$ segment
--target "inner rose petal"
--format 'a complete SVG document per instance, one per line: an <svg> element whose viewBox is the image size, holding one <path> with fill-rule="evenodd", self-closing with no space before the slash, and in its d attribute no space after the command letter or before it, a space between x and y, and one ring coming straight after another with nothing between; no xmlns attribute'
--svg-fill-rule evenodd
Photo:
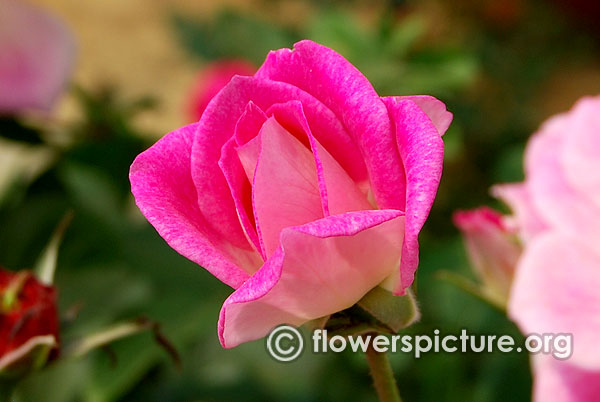
<svg viewBox="0 0 600 402"><path fill-rule="evenodd" d="M286 227L301 225L324 217L323 213L316 169L311 152L273 118L269 118L262 128L257 139L251 141L260 141L260 149L253 178L253 204L257 230L264 255L268 258L279 246L279 238L281 230Z"/></svg>
<svg viewBox="0 0 600 402"><path fill-rule="evenodd" d="M273 105L267 111L267 115L275 117L287 130L291 132L310 148L315 163L323 207L325 216L333 215L353 211L375 209L367 200L365 194L360 191L356 184L326 148L322 146L314 136L305 114L302 103L298 101L292 101Z"/></svg>

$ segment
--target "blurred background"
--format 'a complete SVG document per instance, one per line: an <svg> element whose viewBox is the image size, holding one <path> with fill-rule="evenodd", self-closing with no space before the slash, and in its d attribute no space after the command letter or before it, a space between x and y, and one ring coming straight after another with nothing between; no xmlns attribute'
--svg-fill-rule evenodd
<svg viewBox="0 0 600 402"><path fill-rule="evenodd" d="M600 93L600 3L594 0L455 0L337 1L263 0L183 1L137 0L119 1L29 0L62 19L75 35L78 52L70 83L48 113L15 113L0 118L0 266L15 270L31 267L60 219L70 209L75 213L60 250L56 280L63 314L78 310L77 318L65 319L61 335L64 339L100 329L112 323L144 316L161 323L162 331L183 357L180 370L149 333L121 340L80 360L61 361L27 379L19 388L22 402L202 401L376 401L364 356L350 353L315 355L305 352L298 361L284 365L270 359L261 340L224 351L219 344L215 327L222 302L232 290L169 248L136 209L129 188L128 169L135 156L166 133L196 119L210 82L224 61L250 75L271 49L291 46L305 37L334 48L362 70L381 95L431 94L443 100L456 117L446 136L445 174L431 216L421 236L421 263L417 281L423 320L405 332L414 334L459 333L463 327L476 334L518 334L518 330L501 312L439 278L439 271L448 270L472 277L459 233L450 222L453 210L486 204L507 210L488 195L491 184L521 180L524 143L546 117L569 108L580 96ZM404 401L479 401L530 401L531 378L526 354L427 354L418 359L397 352L391 358Z"/></svg>

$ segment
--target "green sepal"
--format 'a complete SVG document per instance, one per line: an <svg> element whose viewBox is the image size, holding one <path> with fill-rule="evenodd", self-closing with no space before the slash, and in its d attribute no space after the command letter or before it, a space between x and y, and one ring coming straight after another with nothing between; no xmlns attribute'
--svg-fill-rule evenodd
<svg viewBox="0 0 600 402"><path fill-rule="evenodd" d="M380 323L395 333L413 324L420 318L420 314L415 297L410 289L406 289L406 294L402 296L395 296L390 292L377 285L356 304L362 309L371 315Z"/></svg>

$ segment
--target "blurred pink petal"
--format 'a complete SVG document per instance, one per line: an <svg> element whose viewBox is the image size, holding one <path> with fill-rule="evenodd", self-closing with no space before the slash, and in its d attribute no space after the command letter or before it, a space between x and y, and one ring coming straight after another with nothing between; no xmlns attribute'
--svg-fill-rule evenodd
<svg viewBox="0 0 600 402"><path fill-rule="evenodd" d="M403 217L401 211L391 210L353 212L329 217L297 227L286 228L281 233L281 245L263 267L226 300L221 311L219 322L219 336L224 347L230 348L245 342L263 337L278 324L300 325L308 321L348 308L398 267L401 252Z"/></svg>
<svg viewBox="0 0 600 402"><path fill-rule="evenodd" d="M75 40L69 30L60 20L41 9L20 0L2 0L0 11L0 114L11 114L34 109L49 110L65 87L71 75L76 51Z"/></svg>
<svg viewBox="0 0 600 402"><path fill-rule="evenodd" d="M569 114L569 135L565 135L561 161L564 167L565 177L569 184L583 196L590 199L595 205L596 209L600 211L600 97L593 98L587 97L578 101Z"/></svg>
<svg viewBox="0 0 600 402"><path fill-rule="evenodd" d="M533 402L597 402L600 394L600 371L588 371L573 365L566 361L557 360L550 356L544 355L539 355L533 357L533 367L535 372L533 396Z"/></svg>
<svg viewBox="0 0 600 402"><path fill-rule="evenodd" d="M557 232L551 232L537 237L528 244L518 265L508 307L509 316L517 322L524 333L573 333L574 351L569 363L589 370L600 370L600 349L598 345L600 329L600 256L597 250L589 249L575 239Z"/></svg>
<svg viewBox="0 0 600 402"><path fill-rule="evenodd" d="M554 117L547 121L538 132L531 138L527 147L525 160L526 178L529 193L536 211L551 228L571 234L574 238L587 243L592 247L596 247L600 241L600 206L594 204L589 197L592 189L587 192L580 192L567 180L565 166L561 158L565 149L567 138L572 135L580 135L572 131L577 127L572 124L573 114L562 114ZM578 174L586 175L595 173L582 171ZM600 159L597 159L597 165L600 170Z"/></svg>

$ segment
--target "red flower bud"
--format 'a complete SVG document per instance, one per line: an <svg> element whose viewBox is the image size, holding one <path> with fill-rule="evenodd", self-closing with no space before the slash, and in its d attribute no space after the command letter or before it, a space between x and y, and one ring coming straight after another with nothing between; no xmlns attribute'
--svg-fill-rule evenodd
<svg viewBox="0 0 600 402"><path fill-rule="evenodd" d="M16 369L33 368L46 362L51 353L56 355L58 350L58 341L59 323L56 303L57 293L54 287L45 285L39 282L32 273L27 271L13 272L0 268L0 373Z"/></svg>

